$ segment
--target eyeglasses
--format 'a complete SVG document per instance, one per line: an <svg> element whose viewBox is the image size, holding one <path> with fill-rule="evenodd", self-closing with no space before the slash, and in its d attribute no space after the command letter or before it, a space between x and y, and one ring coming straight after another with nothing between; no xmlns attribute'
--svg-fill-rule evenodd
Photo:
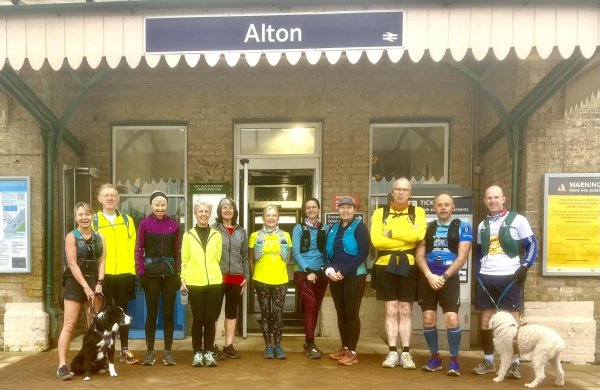
<svg viewBox="0 0 600 390"><path fill-rule="evenodd" d="M104 199L117 199L119 195L117 194L112 193L110 194L103 194L100 196Z"/></svg>
<svg viewBox="0 0 600 390"><path fill-rule="evenodd" d="M401 192L409 192L412 190L409 188L393 188L393 191L399 192L403 193Z"/></svg>

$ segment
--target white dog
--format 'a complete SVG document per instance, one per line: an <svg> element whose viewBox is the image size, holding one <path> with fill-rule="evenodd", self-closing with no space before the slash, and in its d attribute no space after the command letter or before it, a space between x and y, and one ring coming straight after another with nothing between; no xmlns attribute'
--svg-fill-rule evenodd
<svg viewBox="0 0 600 390"><path fill-rule="evenodd" d="M536 388L545 378L544 368L547 362L553 360L556 373L555 385L564 386L564 372L561 365L561 353L565 347L565 341L552 329L543 325L531 324L519 325L511 313L499 311L492 316L489 323L494 335L493 341L495 349L500 356L501 361L497 376L493 379L496 383L503 381L509 367L519 353L530 355L535 377L533 381L524 385L528 388ZM513 344L518 345L518 351L514 351Z"/></svg>

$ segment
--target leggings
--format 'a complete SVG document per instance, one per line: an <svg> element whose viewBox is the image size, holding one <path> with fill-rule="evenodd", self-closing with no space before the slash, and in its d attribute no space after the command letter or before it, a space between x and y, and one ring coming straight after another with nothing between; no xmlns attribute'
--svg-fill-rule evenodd
<svg viewBox="0 0 600 390"><path fill-rule="evenodd" d="M366 283L366 275L345 276L341 281L330 281L330 290L331 294L337 314L338 328L343 346L355 352L360 334L361 326L359 312Z"/></svg>
<svg viewBox="0 0 600 390"><path fill-rule="evenodd" d="M214 344L216 327L215 323L220 312L221 300L221 292L222 284L217 285L197 286L187 285L189 301L193 317L192 330L192 344L194 353L211 350Z"/></svg>
<svg viewBox="0 0 600 390"><path fill-rule="evenodd" d="M327 277L321 272L317 274L317 279L315 283L309 282L304 272L298 271L294 273L294 277L297 287L301 294L301 298L303 307L303 321L306 337L305 335L306 341L313 341L319 313L321 306L328 284Z"/></svg>
<svg viewBox="0 0 600 390"><path fill-rule="evenodd" d="M158 313L159 298L162 294L162 306L164 322L164 338L165 350L170 350L172 346L174 327L174 309L176 292L180 285L180 281L178 275L163 277L142 277L141 283L145 293L147 316L145 326L145 332L147 348L150 352L154 350L156 328Z"/></svg>
<svg viewBox="0 0 600 390"><path fill-rule="evenodd" d="M242 286L238 284L223 284L223 291L222 295L225 302L225 319L236 319L237 317L239 305L241 302L242 294ZM220 306L219 308L219 316L220 314Z"/></svg>
<svg viewBox="0 0 600 390"><path fill-rule="evenodd" d="M283 310L287 288L287 284L275 285L270 285L254 281L256 293L261 311L261 318L259 322L263 333L264 343L271 346L272 338L276 346L281 343L283 325Z"/></svg>

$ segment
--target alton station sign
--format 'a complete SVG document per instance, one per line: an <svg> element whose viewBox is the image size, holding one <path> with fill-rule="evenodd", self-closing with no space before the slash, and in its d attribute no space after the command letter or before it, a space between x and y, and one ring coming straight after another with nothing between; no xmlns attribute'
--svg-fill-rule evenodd
<svg viewBox="0 0 600 390"><path fill-rule="evenodd" d="M402 48L403 41L404 11L378 12L356 12L305 14L247 15L213 16L149 17L145 18L145 53L150 54L170 54L201 53L218 51L243 52L324 49L350 49Z"/></svg>

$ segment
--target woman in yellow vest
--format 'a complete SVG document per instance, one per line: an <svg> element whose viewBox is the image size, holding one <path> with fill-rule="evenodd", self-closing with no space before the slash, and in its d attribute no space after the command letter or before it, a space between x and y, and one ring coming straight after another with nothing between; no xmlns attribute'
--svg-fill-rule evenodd
<svg viewBox="0 0 600 390"><path fill-rule="evenodd" d="M261 312L260 323L265 343L264 358L269 360L275 357L286 360L287 356L281 345L283 322L283 310L288 280L287 268L286 264L289 258L292 245L291 237L288 233L280 230L278 225L279 217L278 207L274 205L267 205L263 211L263 228L251 234L249 241L249 264Z"/></svg>

